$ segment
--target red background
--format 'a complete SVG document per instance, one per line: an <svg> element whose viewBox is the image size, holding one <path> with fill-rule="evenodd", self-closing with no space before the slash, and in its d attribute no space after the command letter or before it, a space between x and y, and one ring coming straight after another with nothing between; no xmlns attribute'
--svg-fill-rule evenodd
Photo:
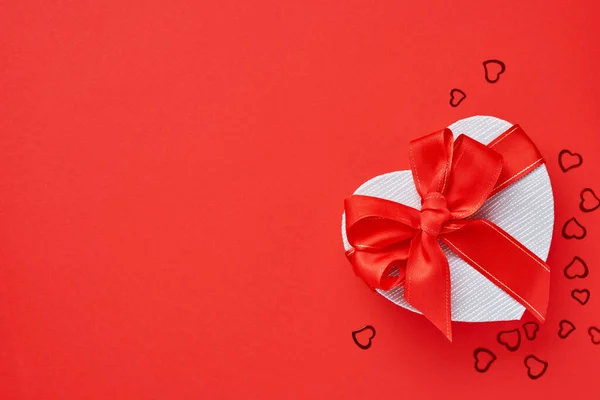
<svg viewBox="0 0 600 400"><path fill-rule="evenodd" d="M599 397L600 346L592 345L586 329L600 323L600 211L584 215L578 208L580 190L589 186L599 192L600 154L600 46L599 4L594 1L461 2L335 1L15 1L0 2L0 398L5 399L455 398L590 399ZM495 342L498 331L522 326L523 321L474 325L455 323L452 345L421 316L407 312L368 290L350 271L340 239L341 201L361 183L381 173L407 168L406 141L476 114L493 115L522 125L545 155L555 193L557 222L549 260L553 273L549 318L534 341L526 341L512 354ZM482 346L493 350L499 358L484 375L473 369L473 349ZM566 280L562 271L575 254L585 259L591 271L585 280ZM378 329L372 347L364 352L353 343L350 333L367 323ZM522 361L529 353L549 362L547 374L535 381L528 378ZM503 60L508 68L496 85L485 82L482 61L492 58ZM562 224L573 215L589 230L584 241L561 238ZM556 161L562 148L580 152L584 165L563 174ZM572 288L589 288L592 299L583 307L569 297ZM558 322L565 317L578 327L566 340L557 338ZM462 89L468 96L456 109L448 105L450 89Z"/></svg>

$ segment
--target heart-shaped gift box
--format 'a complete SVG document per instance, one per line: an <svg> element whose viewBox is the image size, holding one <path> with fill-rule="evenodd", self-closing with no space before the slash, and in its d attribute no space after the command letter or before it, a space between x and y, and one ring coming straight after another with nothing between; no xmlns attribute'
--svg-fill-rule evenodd
<svg viewBox="0 0 600 400"><path fill-rule="evenodd" d="M524 176L489 198L477 212L468 219L479 218L487 220L497 225L541 259L546 260L551 244L554 220L554 202L550 180L546 167L543 163ZM448 261L451 284L451 317L452 321L475 322L513 320L520 319L525 311L524 306L462 259L447 246L441 243L441 247ZM373 178L363 184L356 190L355 194L380 198L403 204L421 210L421 198L417 192L411 171L405 170L387 173ZM512 123L490 116L475 116L457 121L448 127L456 137L462 133L486 146L512 127ZM405 299L403 286L398 286L388 290L376 289L380 294L399 306L418 313ZM347 238L345 215L342 219L342 237L345 250L350 250L351 246Z"/></svg>

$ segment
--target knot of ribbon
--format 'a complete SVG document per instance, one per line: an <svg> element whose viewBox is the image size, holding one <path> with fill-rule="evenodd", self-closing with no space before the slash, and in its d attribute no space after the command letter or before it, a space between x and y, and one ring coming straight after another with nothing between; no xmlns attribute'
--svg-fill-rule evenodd
<svg viewBox="0 0 600 400"><path fill-rule="evenodd" d="M422 200L420 210L395 202L370 196L352 195L345 200L346 234L351 247L346 253L355 273L372 289L388 290L403 285L405 300L427 318L451 340L451 297L449 264L439 242L444 244L466 262L532 312L538 320L544 322L548 301L550 276L548 265L506 232L489 220L470 218L489 198L540 166L544 161L535 145L519 126L515 125L486 146L464 135L460 135L456 140L448 128L409 142L409 159L415 187Z"/></svg>
<svg viewBox="0 0 600 400"><path fill-rule="evenodd" d="M433 192L426 195L422 202L420 217L421 218L420 229L427 233L437 237L441 230L445 222L449 219L451 215L448 209L446 198L440 192Z"/></svg>

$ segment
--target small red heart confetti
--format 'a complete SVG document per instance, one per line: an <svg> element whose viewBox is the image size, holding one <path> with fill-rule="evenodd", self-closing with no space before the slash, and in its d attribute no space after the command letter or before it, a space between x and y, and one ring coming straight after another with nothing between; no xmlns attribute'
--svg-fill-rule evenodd
<svg viewBox="0 0 600 400"><path fill-rule="evenodd" d="M566 149L559 152L559 165L562 171L565 172L569 171L569 170L580 166L583 162L582 156L577 153L573 153Z"/></svg>
<svg viewBox="0 0 600 400"><path fill-rule="evenodd" d="M568 337L576 328L573 323L567 320L562 320L559 325L559 329L558 336L562 339L564 339Z"/></svg>
<svg viewBox="0 0 600 400"><path fill-rule="evenodd" d="M533 355L530 355L525 358L524 363L527 368L529 379L537 379L544 375L548 367L548 363L540 359Z"/></svg>
<svg viewBox="0 0 600 400"><path fill-rule="evenodd" d="M592 343L597 345L600 344L600 329L599 329L596 327L593 326L588 329L588 332L591 338Z"/></svg>
<svg viewBox="0 0 600 400"><path fill-rule="evenodd" d="M500 332L497 336L497 341L501 344L505 346L509 351L515 351L519 348L521 340L520 332L517 328L513 330Z"/></svg>
<svg viewBox="0 0 600 400"><path fill-rule="evenodd" d="M504 63L501 61L492 59L482 62L485 70L485 78L487 82L492 83L496 83L500 79L500 75L505 72L506 68Z"/></svg>
<svg viewBox="0 0 600 400"><path fill-rule="evenodd" d="M375 329L372 326L368 325L360 329L352 332L352 337L356 345L361 349L365 350L370 348L372 344L372 339L375 337L376 333Z"/></svg>
<svg viewBox="0 0 600 400"><path fill-rule="evenodd" d="M571 296L576 300L582 305L584 305L588 302L590 297L590 293L589 290L585 289L575 289L571 292Z"/></svg>
<svg viewBox="0 0 600 400"><path fill-rule="evenodd" d="M564 274L568 279L583 278L587 277L589 271L586 263L579 257L575 256L571 262L566 266L564 270Z"/></svg>
<svg viewBox="0 0 600 400"><path fill-rule="evenodd" d="M563 227L562 232L562 236L567 239L575 239L580 240L586 237L587 232L584 226L583 226L574 218L572 218L567 221Z"/></svg>
<svg viewBox="0 0 600 400"><path fill-rule="evenodd" d="M479 348L474 351L475 367L476 371L483 373L486 372L497 358L494 353L487 349Z"/></svg>
<svg viewBox="0 0 600 400"><path fill-rule="evenodd" d="M451 90L450 95L450 104L452 107L456 107L466 98L466 94L461 90L456 88Z"/></svg>
<svg viewBox="0 0 600 400"><path fill-rule="evenodd" d="M580 194L580 198L581 200L580 204L580 208L582 212L591 212L599 208L600 208L600 198L598 198L593 190L589 188L584 188Z"/></svg>
<svg viewBox="0 0 600 400"><path fill-rule="evenodd" d="M539 324L535 322L528 322L523 325L523 328L525 332L526 338L529 340L534 340L536 337L537 333L539 329Z"/></svg>

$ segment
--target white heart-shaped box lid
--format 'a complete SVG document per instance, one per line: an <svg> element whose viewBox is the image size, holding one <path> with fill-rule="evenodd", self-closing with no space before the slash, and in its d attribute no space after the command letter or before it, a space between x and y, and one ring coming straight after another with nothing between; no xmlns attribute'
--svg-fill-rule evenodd
<svg viewBox="0 0 600 400"><path fill-rule="evenodd" d="M549 176L545 165L541 165L523 178L487 200L482 207L473 217L486 219L498 225L543 260L547 259L552 237L554 218L554 201ZM442 248L448 260L451 277L452 307L452 321L477 322L512 320L520 319L525 310L523 306L460 258L442 243ZM391 200L420 210L421 201L414 184L411 171L406 170L383 174L365 182L354 193ZM464 134L486 145L513 125L506 121L490 116L474 116L456 122L449 126L455 137ZM398 287L388 291L378 290L379 293L394 303L411 311L418 312L404 300L404 287ZM345 250L351 249L346 237L345 218L342 217L342 236Z"/></svg>

